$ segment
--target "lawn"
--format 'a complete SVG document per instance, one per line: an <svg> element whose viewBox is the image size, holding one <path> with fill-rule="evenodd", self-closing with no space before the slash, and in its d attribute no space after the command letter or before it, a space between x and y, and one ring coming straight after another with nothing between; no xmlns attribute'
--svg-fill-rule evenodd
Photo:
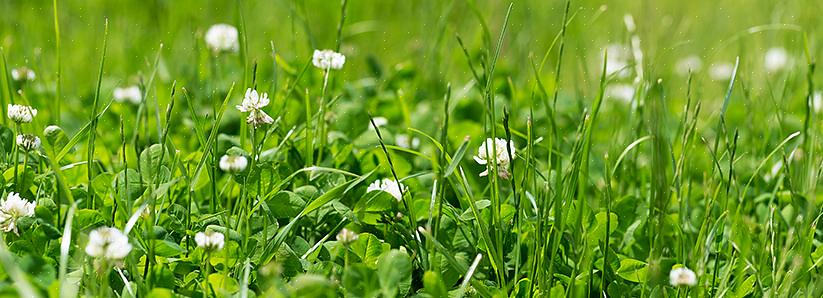
<svg viewBox="0 0 823 298"><path fill-rule="evenodd" d="M823 174L823 81L815 63L823 55L819 1L727 0L723 1L503 0L274 0L270 1L130 0L0 1L0 108L0 297L823 297L823 192L818 190Z"/></svg>

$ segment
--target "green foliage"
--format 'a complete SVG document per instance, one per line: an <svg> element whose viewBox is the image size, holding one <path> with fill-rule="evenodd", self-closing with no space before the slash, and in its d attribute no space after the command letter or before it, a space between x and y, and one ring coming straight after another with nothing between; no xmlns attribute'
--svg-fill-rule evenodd
<svg viewBox="0 0 823 298"><path fill-rule="evenodd" d="M820 186L823 171L820 75L816 63L823 55L817 1L501 1L497 0L335 1L319 0L229 1L49 1L0 1L0 89L0 297L765 297L823 297L823 229ZM237 43L221 50L207 40L211 26L223 23L236 28ZM313 53L326 48L346 56L342 68L316 68ZM15 123L7 113L11 104L30 105L39 111L30 123ZM38 136L41 148L28 150L16 142L19 134ZM482 146L488 138L511 143L486 151ZM676 268L688 268L695 276L669 277ZM26 67L37 74L32 80L19 80ZM245 97L252 88L269 101ZM129 86L139 89L138 96L123 96Z"/></svg>

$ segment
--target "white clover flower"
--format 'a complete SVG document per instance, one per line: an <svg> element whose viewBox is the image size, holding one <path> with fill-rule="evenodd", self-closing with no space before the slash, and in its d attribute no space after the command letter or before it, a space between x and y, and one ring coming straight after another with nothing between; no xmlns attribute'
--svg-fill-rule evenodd
<svg viewBox="0 0 823 298"><path fill-rule="evenodd" d="M113 96L116 102L128 102L136 105L141 103L142 99L142 94L140 88L137 86L131 86L127 87L118 87L113 90Z"/></svg>
<svg viewBox="0 0 823 298"><path fill-rule="evenodd" d="M18 82L27 81L33 81L36 79L36 75L34 71L28 68L24 67L18 67L20 68L12 69L11 72L11 76L13 80Z"/></svg>
<svg viewBox="0 0 823 298"><path fill-rule="evenodd" d="M241 155L223 155L219 161L219 165L220 169L226 172L235 173L241 172L245 170L248 164L246 157Z"/></svg>
<svg viewBox="0 0 823 298"><path fill-rule="evenodd" d="M768 182L772 180L775 177L777 177L781 170L783 166L783 164L782 160L778 160L771 168L769 172L764 175L764 180Z"/></svg>
<svg viewBox="0 0 823 298"><path fill-rule="evenodd" d="M16 104L9 104L7 107L7 115L9 119L17 123L30 123L37 114L39 112L35 109L29 106L20 105Z"/></svg>
<svg viewBox="0 0 823 298"><path fill-rule="evenodd" d="M388 124L388 119L384 117L373 117L367 124L368 128L372 130L374 129L374 126L381 127L382 127ZM372 126L372 121L375 124L373 125Z"/></svg>
<svg viewBox="0 0 823 298"><path fill-rule="evenodd" d="M255 89L248 88L246 92L243 100L240 105L236 105L237 109L242 112L248 112L249 114L246 119L246 122L250 124L256 128L263 124L271 124L274 120L268 115L262 109L270 103L267 93L262 93L262 95Z"/></svg>
<svg viewBox="0 0 823 298"><path fill-rule="evenodd" d="M395 141L397 145L397 146L409 149L413 149L418 148L420 144L420 140L418 138L409 136L405 134L401 134L396 136Z"/></svg>
<svg viewBox="0 0 823 298"><path fill-rule="evenodd" d="M358 240L359 236L357 233L350 230L346 228L343 228L337 235L336 239L343 244L346 245Z"/></svg>
<svg viewBox="0 0 823 298"><path fill-rule="evenodd" d="M709 70L709 76L712 80L719 81L726 81L730 80L732 75L734 71L734 65L729 63L721 63L717 64L712 64Z"/></svg>
<svg viewBox="0 0 823 298"><path fill-rule="evenodd" d="M689 74L689 72L693 73L698 72L702 69L703 64L701 59L695 55L690 55L679 60L676 65L676 70L679 75L685 76Z"/></svg>
<svg viewBox="0 0 823 298"><path fill-rule="evenodd" d="M606 67L606 73L609 77L613 75L619 78L625 78L631 75L631 70L629 67L629 63L631 54L627 47L623 45L614 43L616 44L611 44L606 47L607 54Z"/></svg>
<svg viewBox="0 0 823 298"><path fill-rule="evenodd" d="M237 52L239 49L239 37L238 30L233 26L226 24L215 24L208 29L205 35L205 42L210 49L215 52Z"/></svg>
<svg viewBox="0 0 823 298"><path fill-rule="evenodd" d="M7 232L13 232L18 235L17 220L23 217L29 217L34 215L36 204L35 202L30 202L24 199L22 199L18 193L10 192L5 200L0 201L0 230Z"/></svg>
<svg viewBox="0 0 823 298"><path fill-rule="evenodd" d="M313 54L312 62L315 67L325 70L334 69L338 70L342 68L346 61L346 57L340 53L330 50L315 50Z"/></svg>
<svg viewBox="0 0 823 298"><path fill-rule="evenodd" d="M236 105L236 108L241 112L249 112L261 109L267 106L270 102L269 98L267 93L259 94L257 90L250 88L248 88L240 105Z"/></svg>
<svg viewBox="0 0 823 298"><path fill-rule="evenodd" d="M407 188L405 185L394 180L386 178L387 179L377 180L370 184L367 189L367 193L374 191L382 191L388 193L394 197L398 202L403 200L401 188L404 192Z"/></svg>
<svg viewBox="0 0 823 298"><path fill-rule="evenodd" d="M225 238L223 233L212 231L207 231L205 232L198 232L195 236L195 241L198 247L202 248L208 252L218 251L223 249L225 242Z"/></svg>
<svg viewBox="0 0 823 298"><path fill-rule="evenodd" d="M268 114L261 110L254 110L246 117L246 122L251 125L255 128L257 128L264 124L271 124L274 120Z"/></svg>
<svg viewBox="0 0 823 298"><path fill-rule="evenodd" d="M511 160L509 153L509 148L513 157L515 153L515 148L513 143L501 138L494 138L496 139L487 138L485 142L479 147L477 155L473 157L476 162L481 165L487 165L487 169L480 174L481 177L488 175L488 172L491 167L490 160L496 164L498 172L498 176L504 179L508 179L511 176L508 170ZM492 153L496 156L491 157Z"/></svg>
<svg viewBox="0 0 823 298"><path fill-rule="evenodd" d="M27 151L30 151L39 149L41 144L39 137L33 135L27 134L21 134L16 136L16 141L17 145Z"/></svg>
<svg viewBox="0 0 823 298"><path fill-rule="evenodd" d="M685 267L680 267L670 270L670 284L675 287L686 286L695 286L697 283L696 274L691 270Z"/></svg>
<svg viewBox="0 0 823 298"><path fill-rule="evenodd" d="M630 103L633 101L636 89L635 87L629 84L616 84L607 86L604 92L605 97L619 100L625 103Z"/></svg>
<svg viewBox="0 0 823 298"><path fill-rule="evenodd" d="M115 228L107 227L102 227L92 231L89 235L89 240L85 249L86 254L92 257L109 260L118 261L123 259L130 253L132 246L129 242L128 237L119 230Z"/></svg>
<svg viewBox="0 0 823 298"><path fill-rule="evenodd" d="M783 69L788 66L789 62L789 57L787 51L783 48L779 47L775 47L767 50L764 57L764 65L765 69L769 72L775 72Z"/></svg>

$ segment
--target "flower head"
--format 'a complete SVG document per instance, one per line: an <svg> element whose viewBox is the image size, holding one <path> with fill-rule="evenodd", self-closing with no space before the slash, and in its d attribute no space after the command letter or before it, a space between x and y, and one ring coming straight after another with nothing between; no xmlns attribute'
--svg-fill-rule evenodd
<svg viewBox="0 0 823 298"><path fill-rule="evenodd" d="M39 149L41 144L39 137L33 135L27 134L21 134L16 136L16 141L17 145L27 151L30 151Z"/></svg>
<svg viewBox="0 0 823 298"><path fill-rule="evenodd" d="M34 71L26 67L20 67L11 70L11 76L14 81L20 82L29 81L33 81L36 79L36 75Z"/></svg>
<svg viewBox="0 0 823 298"><path fill-rule="evenodd" d="M367 189L367 192L377 191L381 191L386 192L393 196L398 202L403 200L402 194L407 188L405 185L394 180L386 178L387 179L377 180L370 184Z"/></svg>
<svg viewBox="0 0 823 298"><path fill-rule="evenodd" d="M336 240L346 245L347 245L355 241L359 238L358 234L346 228L343 228L337 235Z"/></svg>
<svg viewBox="0 0 823 298"><path fill-rule="evenodd" d="M205 40L208 47L215 52L237 52L239 48L238 35L239 37L238 31L235 27L227 24L215 24L208 29L205 35Z"/></svg>
<svg viewBox="0 0 823 298"><path fill-rule="evenodd" d="M414 137L404 134L400 134L395 137L395 141L398 146L401 147L409 149L413 149L418 148L420 144L420 140L418 138Z"/></svg>
<svg viewBox="0 0 823 298"><path fill-rule="evenodd" d="M18 235L17 220L23 217L29 217L34 215L36 203L27 201L21 198L18 193L10 192L5 200L0 201L0 230L7 232L13 232Z"/></svg>
<svg viewBox="0 0 823 298"><path fill-rule="evenodd" d="M248 87L241 105L236 105L236 108L241 112L250 112L255 110L259 110L267 106L270 102L269 98L267 93L259 94L257 90Z"/></svg>
<svg viewBox="0 0 823 298"><path fill-rule="evenodd" d="M247 166L248 162L245 156L239 155L225 155L220 158L219 165L220 169L226 172L235 173L241 172L245 170Z"/></svg>
<svg viewBox="0 0 823 298"><path fill-rule="evenodd" d="M28 123L32 122L33 117L37 116L38 110L28 106L21 105L15 104L9 104L7 107L7 115L9 119L17 123Z"/></svg>
<svg viewBox="0 0 823 298"><path fill-rule="evenodd" d="M224 247L225 240L224 234L219 232L211 231L206 231L204 232L198 232L195 236L195 241L198 247L202 248L208 252L219 251Z"/></svg>
<svg viewBox="0 0 823 298"><path fill-rule="evenodd" d="M140 88L137 86L131 86L127 87L118 87L114 89L113 94L115 101L120 102L128 102L137 105L142 101L142 94Z"/></svg>
<svg viewBox="0 0 823 298"><path fill-rule="evenodd" d="M734 65L727 63L721 63L717 64L712 64L709 70L709 76L712 80L719 81L726 81L730 80L732 75L734 71Z"/></svg>
<svg viewBox="0 0 823 298"><path fill-rule="evenodd" d="M779 47L775 47L767 50L764 57L764 65L765 69L769 72L775 72L784 69L789 63L789 57L787 51L783 48Z"/></svg>
<svg viewBox="0 0 823 298"><path fill-rule="evenodd" d="M479 147L477 155L473 157L476 162L481 165L487 165L487 170L479 174L482 177L488 175L488 172L491 167L490 161L496 164L498 172L498 176L506 180L510 175L508 170L511 160L510 156L515 154L514 143L501 138L494 138L496 139L487 138L485 142Z"/></svg>
<svg viewBox="0 0 823 298"><path fill-rule="evenodd" d="M610 76L614 75L619 78L626 78L631 74L630 63L631 53L625 45L618 44L611 44L606 47L607 54L606 67L606 74Z"/></svg>
<svg viewBox="0 0 823 298"><path fill-rule="evenodd" d="M107 227L102 227L92 231L89 235L89 240L86 246L85 251L87 255L97 258L116 261L124 259L128 255L132 248L132 246L129 242L128 237L119 230L115 228Z"/></svg>
<svg viewBox="0 0 823 298"><path fill-rule="evenodd" d="M257 128L264 124L269 124L273 123L274 119L269 116L268 114L261 110L255 110L250 112L246 119L246 122L251 125L255 128Z"/></svg>
<svg viewBox="0 0 823 298"><path fill-rule="evenodd" d="M613 84L615 85L610 85L606 87L605 92L605 96L608 98L616 99L626 103L631 103L634 98L635 92L635 87L629 84Z"/></svg>
<svg viewBox="0 0 823 298"><path fill-rule="evenodd" d="M255 89L248 88L246 92L243 100L240 105L236 105L237 109L242 112L248 112L249 114L246 119L246 122L256 128L263 124L270 124L274 121L269 115L262 110L265 107L270 103L267 93L262 93L262 95Z"/></svg>
<svg viewBox="0 0 823 298"><path fill-rule="evenodd" d="M379 117L375 117L371 118L371 120L367 122L367 126L369 130L374 130L374 126L378 127L382 127L388 124L388 120L387 118L378 116Z"/></svg>
<svg viewBox="0 0 823 298"><path fill-rule="evenodd" d="M685 76L689 74L689 72L693 73L698 72L702 69L703 64L701 59L695 55L690 55L679 60L676 65L676 70L679 75Z"/></svg>
<svg viewBox="0 0 823 298"><path fill-rule="evenodd" d="M338 70L342 68L346 61L346 57L340 53L330 50L314 50L312 62L314 66L323 70L334 69Z"/></svg>
<svg viewBox="0 0 823 298"><path fill-rule="evenodd" d="M685 267L680 267L670 270L670 284L675 287L686 286L695 286L697 283L696 274L691 270Z"/></svg>

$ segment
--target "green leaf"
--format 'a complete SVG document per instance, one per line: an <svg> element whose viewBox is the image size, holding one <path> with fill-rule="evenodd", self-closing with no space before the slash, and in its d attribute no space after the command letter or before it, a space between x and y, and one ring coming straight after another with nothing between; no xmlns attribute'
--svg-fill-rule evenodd
<svg viewBox="0 0 823 298"><path fill-rule="evenodd" d="M122 195L125 194L127 199L131 200L135 200L144 192L145 188L140 179L140 176L135 169L128 168L128 169L120 171L115 177L112 182L112 188L116 189L118 195Z"/></svg>
<svg viewBox="0 0 823 298"><path fill-rule="evenodd" d="M312 297L316 298L329 297L327 298L338 297L334 287L330 281L323 276L312 274L304 274L296 277L291 283L292 289L293 289L291 297Z"/></svg>
<svg viewBox="0 0 823 298"><path fill-rule="evenodd" d="M274 197L266 201L266 203L274 216L277 218L293 218L297 216L306 204L306 203L301 197L294 193L289 191L282 191L277 193Z"/></svg>
<svg viewBox="0 0 823 298"><path fill-rule="evenodd" d="M208 276L208 281L211 287L218 293L225 291L231 293L239 291L239 284L236 280L221 273L213 273Z"/></svg>
<svg viewBox="0 0 823 298"><path fill-rule="evenodd" d="M171 298L175 297L174 293L172 290L164 288L154 288L148 293L146 297L161 298Z"/></svg>
<svg viewBox="0 0 823 298"><path fill-rule="evenodd" d="M391 250L380 256L377 265L377 270L380 283L381 291L384 297L406 296L409 290L411 283L411 260L407 253L398 250Z"/></svg>
<svg viewBox="0 0 823 298"><path fill-rule="evenodd" d="M26 189L27 191L33 185L34 177L34 169L27 169L22 163L17 166L17 185L16 189L21 190L20 192L24 194ZM3 174L3 181L15 182L15 167L11 166Z"/></svg>
<svg viewBox="0 0 823 298"><path fill-rule="evenodd" d="M595 215L595 221L587 234L589 246L595 246L599 243L604 239L606 235L606 231L607 219L605 211L601 211ZM608 234L614 232L618 225L618 216L614 213L610 213L610 222Z"/></svg>
<svg viewBox="0 0 823 298"><path fill-rule="evenodd" d="M444 173L444 177L450 176L457 167L462 160L467 150L469 141L465 139L458 148L456 152L451 161L447 167Z"/></svg>
<svg viewBox="0 0 823 298"><path fill-rule="evenodd" d="M447 289L439 273L432 271L426 271L423 277L424 291L433 297L448 297Z"/></svg>
<svg viewBox="0 0 823 298"><path fill-rule="evenodd" d="M756 279L756 275L749 275L746 279L737 286L734 292L734 297L739 298L743 298L747 296L753 292Z"/></svg>
<svg viewBox="0 0 823 298"><path fill-rule="evenodd" d="M626 280L637 283L645 282L647 279L648 267L647 263L633 259L627 258L620 261L620 266L617 271L618 276Z"/></svg>
<svg viewBox="0 0 823 298"><path fill-rule="evenodd" d="M97 196L103 197L107 197L108 193L111 191L112 187L111 188L113 178L113 174L109 173L100 173L93 179L92 184L92 188L94 192Z"/></svg>
<svg viewBox="0 0 823 298"><path fill-rule="evenodd" d="M105 218L99 211L90 209L81 209L76 211L73 223L77 230L81 231L85 231L105 224L106 220Z"/></svg>
<svg viewBox="0 0 823 298"><path fill-rule="evenodd" d="M56 239L61 237L62 233L55 227L50 223L45 221L42 219L37 219L38 222L45 235L48 239Z"/></svg>
<svg viewBox="0 0 823 298"><path fill-rule="evenodd" d="M177 256L185 252L185 251L181 246L176 243L166 240L162 240L156 239L152 241L155 247L155 254L159 256L169 258L167 257L172 257Z"/></svg>
<svg viewBox="0 0 823 298"><path fill-rule="evenodd" d="M380 289L379 282L376 271L373 269L368 267L361 263L356 263L346 266L345 268L342 280L342 284L348 297L377 297Z"/></svg>
<svg viewBox="0 0 823 298"><path fill-rule="evenodd" d="M160 165L165 163L169 157L168 153L162 145L158 144L153 144L141 152L139 159L141 175L144 182L151 182L154 177L158 172ZM163 159L161 162L161 154Z"/></svg>
<svg viewBox="0 0 823 298"><path fill-rule="evenodd" d="M382 252L381 241L374 235L367 233L363 233L359 235L358 240L351 244L351 249L361 260L365 265L371 268L376 268L377 262Z"/></svg>

